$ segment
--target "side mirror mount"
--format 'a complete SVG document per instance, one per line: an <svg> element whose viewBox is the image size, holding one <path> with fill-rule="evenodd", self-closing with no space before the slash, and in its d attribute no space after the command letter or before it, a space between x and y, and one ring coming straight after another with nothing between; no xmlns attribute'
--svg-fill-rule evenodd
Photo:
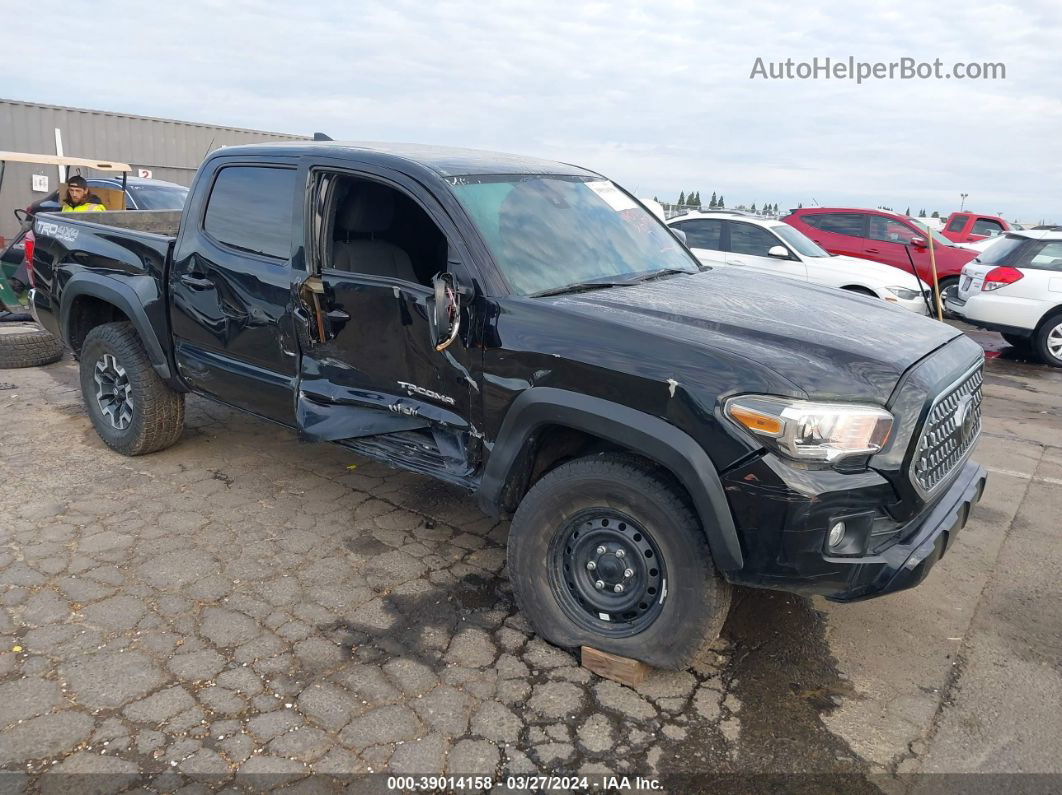
<svg viewBox="0 0 1062 795"><path fill-rule="evenodd" d="M432 343L437 353L446 350L456 339L460 329L460 299L462 292L454 275L449 272L440 272L432 279L433 293L429 310L429 322L432 338Z"/></svg>
<svg viewBox="0 0 1062 795"><path fill-rule="evenodd" d="M924 237L916 236L910 239L910 245L918 249L923 249L927 247L927 241Z"/></svg>
<svg viewBox="0 0 1062 795"><path fill-rule="evenodd" d="M679 240L682 244L688 247L687 239L687 235L683 230L679 229L671 228L673 233Z"/></svg>
<svg viewBox="0 0 1062 795"><path fill-rule="evenodd" d="M767 253L769 257L784 259L790 258L790 252L784 245L775 245L770 248Z"/></svg>

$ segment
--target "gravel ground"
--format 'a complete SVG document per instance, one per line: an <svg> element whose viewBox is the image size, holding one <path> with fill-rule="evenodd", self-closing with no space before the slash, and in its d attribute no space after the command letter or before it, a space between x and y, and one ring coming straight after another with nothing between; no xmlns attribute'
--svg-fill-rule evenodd
<svg viewBox="0 0 1062 795"><path fill-rule="evenodd" d="M0 761L4 787L124 789L149 774L157 790L212 787L240 781L272 786L308 781L307 774L434 773L490 775L564 771L670 777L716 773L844 773L847 791L893 787L895 773L966 769L945 751L958 737L965 672L955 667L966 643L972 660L979 626L1022 595L991 590L1005 542L1044 458L1062 460L1059 375L1012 361L990 361L988 392L1013 388L997 379L1028 379L1024 399L1039 400L1050 434L1023 434L1014 399L987 400L986 438L979 461L1011 475L994 476L981 514L961 537L968 551L949 554L923 587L899 596L841 608L771 592L741 591L716 650L693 671L654 674L635 690L593 676L571 655L536 638L514 606L503 565L507 524L484 518L467 495L443 485L359 459L334 446L300 444L291 433L199 398L189 399L187 431L177 447L135 460L112 453L95 437L81 404L72 360L43 368L0 372ZM1035 654L1058 660L1058 628L1043 620L1030 643ZM1038 459L1028 472L1013 462L1023 445ZM1039 499L1057 507L1062 478ZM1047 751L1017 766L1042 770ZM889 654L874 655L874 639L889 638ZM921 633L912 630L911 616L929 622ZM1028 662L1030 652L1011 646L1010 654Z"/></svg>

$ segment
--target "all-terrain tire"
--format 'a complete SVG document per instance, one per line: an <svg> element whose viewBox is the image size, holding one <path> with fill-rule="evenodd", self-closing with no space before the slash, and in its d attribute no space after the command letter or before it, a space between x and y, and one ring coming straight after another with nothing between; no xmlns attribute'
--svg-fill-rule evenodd
<svg viewBox="0 0 1062 795"><path fill-rule="evenodd" d="M154 370L132 324L124 321L95 326L87 335L80 353L80 379L84 400L94 427L103 441L114 450L129 456L138 456L167 448L176 442L182 433L184 421L184 395L170 388ZM98 396L100 385L96 380L102 363L106 363L110 372L121 371L123 393L131 411L124 427L118 427L112 416L106 414Z"/></svg>
<svg viewBox="0 0 1062 795"><path fill-rule="evenodd" d="M547 474L532 487L519 506L511 524L507 550L509 574L518 606L539 634L557 646L573 648L585 646L643 661L659 668L678 670L688 667L719 635L731 603L731 586L716 572L703 530L669 473L632 456L602 454L569 461ZM593 538L588 555L630 544L624 562L643 554L655 568L639 570L626 587L636 594L640 578L657 571L666 577L640 605L645 615L600 613L592 591L584 603L577 576L586 576L590 582L615 561L600 556L591 575L589 566L578 558L580 529L584 538ZM611 524L594 516L613 516ZM602 592L605 599L614 586L609 585ZM602 522L610 535L600 536Z"/></svg>
<svg viewBox="0 0 1062 795"><path fill-rule="evenodd" d="M58 361L63 356L63 344L61 340L43 329L30 324L6 325L0 328L0 369L9 369L42 366Z"/></svg>

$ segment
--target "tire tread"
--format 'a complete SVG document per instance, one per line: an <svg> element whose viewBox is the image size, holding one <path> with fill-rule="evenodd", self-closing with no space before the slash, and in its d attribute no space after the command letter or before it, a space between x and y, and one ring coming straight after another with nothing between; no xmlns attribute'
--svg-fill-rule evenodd
<svg viewBox="0 0 1062 795"><path fill-rule="evenodd" d="M714 569L709 545L699 522L689 504L681 495L677 482L667 470L635 455L624 453L603 453L566 462L552 470L535 483L522 500L514 516L508 542L508 560L518 559L520 546L528 540L528 534L520 530L527 517L534 515L542 502L549 498L556 485L571 477L574 473L627 482L661 504L682 525L690 531L690 536L710 568ZM689 647L687 653L673 659L668 667L679 669L686 668L707 652L719 635L728 614L732 595L732 587L716 575L719 580L716 587L717 608L698 630L699 637ZM513 587L517 608L528 616L527 606L521 597L522 587ZM527 574L509 569L510 579L525 579Z"/></svg>
<svg viewBox="0 0 1062 795"><path fill-rule="evenodd" d="M132 324L128 322L115 322L100 325L92 329L87 336L82 349L83 353L95 345L101 344L116 357L126 371L133 389L135 410L140 414L139 421L135 418L136 433L131 439L119 441L110 438L100 430L95 414L89 410L100 436L112 449L129 456L139 456L167 448L179 439L184 427L184 395L170 388L154 370ZM82 370L94 366L94 357L82 355ZM87 392L84 396L87 405L94 397Z"/></svg>
<svg viewBox="0 0 1062 795"><path fill-rule="evenodd" d="M61 359L64 349L62 341L47 331L35 329L22 334L8 334L0 335L0 369L11 369L42 366L53 363Z"/></svg>

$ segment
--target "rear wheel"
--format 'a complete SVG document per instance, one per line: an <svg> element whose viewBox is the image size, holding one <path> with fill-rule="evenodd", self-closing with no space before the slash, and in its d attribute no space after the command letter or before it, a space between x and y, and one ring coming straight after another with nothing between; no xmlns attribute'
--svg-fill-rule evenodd
<svg viewBox="0 0 1062 795"><path fill-rule="evenodd" d="M1041 326L1035 337L1035 351L1044 362L1055 367L1062 367L1062 312L1048 318Z"/></svg>
<svg viewBox="0 0 1062 795"><path fill-rule="evenodd" d="M63 344L61 340L33 323L18 322L0 324L0 369L9 369L41 366L58 361L63 355Z"/></svg>
<svg viewBox="0 0 1062 795"><path fill-rule="evenodd" d="M184 396L166 385L154 370L133 326L125 321L97 326L88 333L80 353L80 378L83 395L92 422L101 439L114 450L129 456L141 455L163 449L177 441L183 429L184 413Z"/></svg>
<svg viewBox="0 0 1062 795"><path fill-rule="evenodd" d="M715 571L703 531L668 474L628 456L600 455L568 462L543 477L526 495L513 519L508 544L509 571L518 605L539 634L556 645L573 648L584 645L670 669L686 668L718 635L730 606L731 588Z"/></svg>

